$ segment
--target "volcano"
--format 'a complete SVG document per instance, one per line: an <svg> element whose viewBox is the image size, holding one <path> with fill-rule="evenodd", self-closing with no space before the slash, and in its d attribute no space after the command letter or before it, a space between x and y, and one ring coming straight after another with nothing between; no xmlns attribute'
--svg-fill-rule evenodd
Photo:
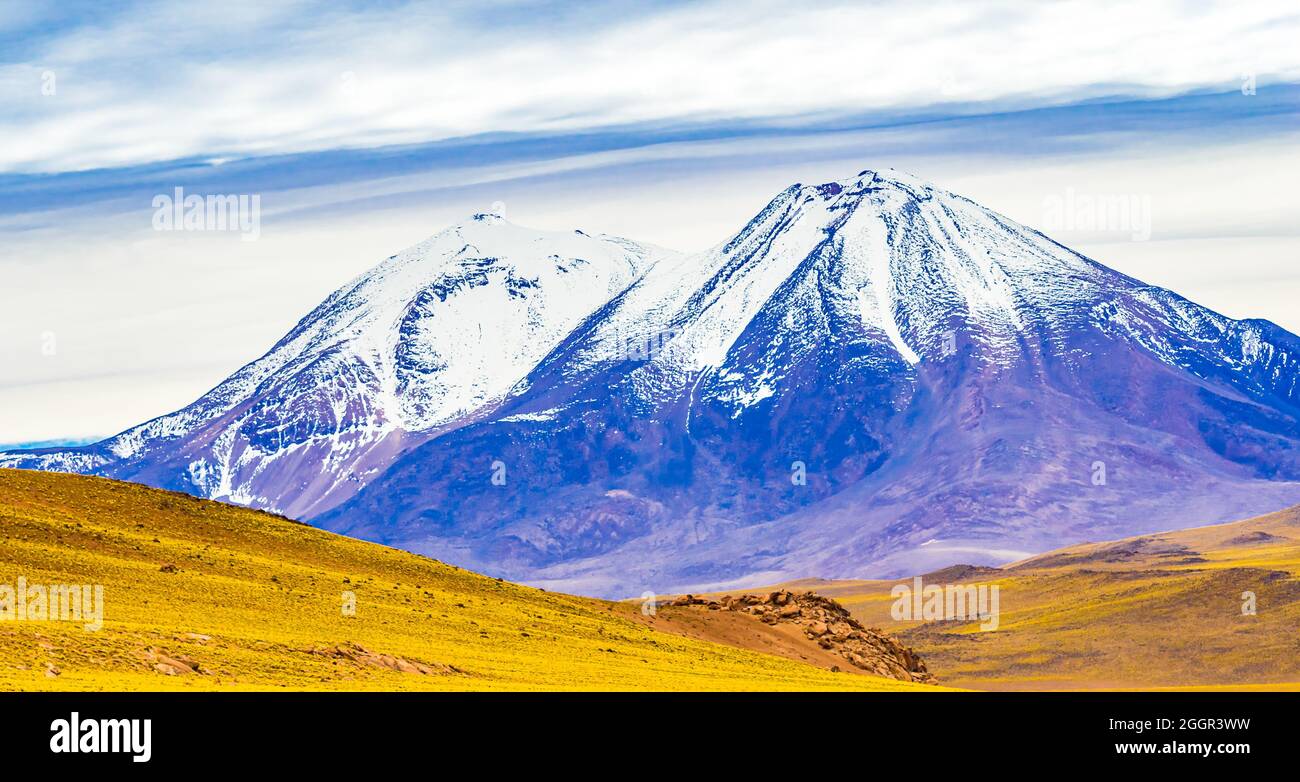
<svg viewBox="0 0 1300 782"><path fill-rule="evenodd" d="M1267 321L1231 319L1103 266L965 198L897 171L866 171L845 181L788 187L723 245L689 256L613 237L531 232L491 215L478 216L382 263L329 298L271 351L191 406L91 447L0 455L0 465L101 474L288 513L328 529L401 547L501 577L595 595L618 596L755 585L802 577L893 577L957 563L998 564L1063 545L1242 518L1300 502L1300 339Z"/></svg>

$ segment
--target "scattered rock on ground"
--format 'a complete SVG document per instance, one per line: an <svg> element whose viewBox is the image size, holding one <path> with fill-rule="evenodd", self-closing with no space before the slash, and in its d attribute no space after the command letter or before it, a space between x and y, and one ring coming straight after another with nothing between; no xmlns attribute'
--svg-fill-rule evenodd
<svg viewBox="0 0 1300 782"><path fill-rule="evenodd" d="M211 672L204 668L195 660L184 655L172 655L165 651L156 647L151 647L144 652L144 659L158 672L168 676L193 674L210 675Z"/></svg>
<svg viewBox="0 0 1300 782"><path fill-rule="evenodd" d="M310 650L310 653L339 660L345 660L401 672L425 675L456 674L463 672L453 666L442 664L428 664L387 654L374 652L357 643L350 642L330 647L316 647Z"/></svg>

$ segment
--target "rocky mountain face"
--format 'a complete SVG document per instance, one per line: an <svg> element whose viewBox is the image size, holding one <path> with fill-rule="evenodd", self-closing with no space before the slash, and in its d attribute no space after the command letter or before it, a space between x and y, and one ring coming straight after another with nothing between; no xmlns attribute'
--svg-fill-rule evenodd
<svg viewBox="0 0 1300 782"><path fill-rule="evenodd" d="M1061 545L1240 518L1300 501L1300 339L1265 321L1237 321L1115 272L962 197L899 173L867 171L845 181L787 188L735 235L709 252L687 257L613 238L525 231L490 215L471 220L385 262L327 300L268 354L189 407L90 448L0 456L0 464L103 474L286 512L332 530L395 545L499 576L572 591L613 596L748 586L800 577L880 577L927 571L957 562L996 564Z"/></svg>

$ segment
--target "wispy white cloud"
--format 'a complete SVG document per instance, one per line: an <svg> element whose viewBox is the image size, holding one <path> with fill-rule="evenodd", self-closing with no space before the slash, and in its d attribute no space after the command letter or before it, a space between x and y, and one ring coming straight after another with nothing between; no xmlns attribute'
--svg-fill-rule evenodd
<svg viewBox="0 0 1300 782"><path fill-rule="evenodd" d="M268 348L332 290L374 263L499 200L517 224L545 229L607 232L690 251L722 242L790 183L841 179L865 168L893 164L1032 226L1047 228L1047 203L1067 192L1135 195L1151 201L1151 241L1133 241L1131 231L1048 230L1054 238L1138 279L1168 287L1233 317L1265 317L1300 333L1293 299L1300 277L1294 262L1300 242L1289 187L1300 161L1295 131L1233 122L1237 105L1261 105L1238 95L1121 106L1100 106L1039 112L870 129L657 143L585 154L477 160L455 166L406 154L390 173L357 180L332 174L375 168L382 156L365 155L336 172L313 156L237 172L243 164L198 170L225 178L207 192L261 192L264 205L260 238L252 243L222 232L154 232L151 199L156 183L80 207L53 208L74 189L102 187L107 175L66 175L64 187L42 194L47 210L0 220L0 362L0 441L21 441L114 432L187 403ZM1060 147L1060 137L1099 115L1112 133L1094 135L1089 144ZM312 169L312 183L263 191L266 181L283 182L285 166ZM1147 124L1152 115L1200 129L1189 137ZM163 176L201 193L185 169ZM46 353L47 339L57 339L57 352ZM1294 102L1295 89L1279 102Z"/></svg>
<svg viewBox="0 0 1300 782"><path fill-rule="evenodd" d="M44 172L120 166L195 157L234 157L420 142L479 133L572 130L625 124L834 114L872 110L989 103L1042 104L1116 93L1151 96L1208 87L1233 88L1248 73L1260 80L1300 80L1299 19L1287 3L1017 3L786 3L727 0L646 8L631 3L559 4L532 2L398 4L370 10L300 0L286 3L143 2L81 22L22 17L0 19L0 30L10 37L38 27L0 68L8 117L0 131L0 172ZM55 91L42 90L53 73Z"/></svg>
<svg viewBox="0 0 1300 782"><path fill-rule="evenodd" d="M826 181L879 165L908 169L1031 225L1042 225L1045 201L1067 191L1138 194L1153 203L1152 241L1078 233L1056 238L1126 272L1238 317L1268 317L1294 330L1297 238L1288 187L1297 168L1296 118L1300 23L1285 4L1151 3L789 3L725 1L644 4L633 0L402 3L276 2L203 4L145 0L136 3L0 4L0 303L0 441L110 433L188 402L267 347L328 292L375 261L499 200L517 223L543 228L607 231L691 251L722 240L776 192L795 181ZM183 185L188 192L261 194L264 204L261 239L151 231L152 197ZM1206 89L1233 94L1080 104L1095 95L1158 97ZM1243 78L1254 75L1259 96L1236 95ZM1001 110L1061 104L1044 112ZM478 134L465 142L421 143Z"/></svg>

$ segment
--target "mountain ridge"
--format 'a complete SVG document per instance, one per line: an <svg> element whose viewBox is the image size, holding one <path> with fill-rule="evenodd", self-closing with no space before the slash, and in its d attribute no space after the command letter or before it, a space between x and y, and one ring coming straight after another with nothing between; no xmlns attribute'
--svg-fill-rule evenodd
<svg viewBox="0 0 1300 782"><path fill-rule="evenodd" d="M591 277L600 295L557 297L562 312L532 350L512 353L510 338L437 341L459 311L428 308L469 292L491 292L494 312L528 311L543 295L527 275L590 273L591 263L556 272L566 254L538 251L532 266L446 242L441 258L459 273L390 294L413 319L381 353L402 366L407 385L389 382L379 409L412 415L417 424L384 442L364 441L375 457L330 463L328 455L359 448L345 437L329 443L329 454L261 479L290 499L227 495L304 513L316 524L530 583L611 596L762 584L815 573L828 577L888 575L962 562L994 564L1074 542L1146 531L1189 510L1212 522L1273 510L1300 500L1300 339L1267 321L1236 321L1103 266L1007 218L909 175L868 170L843 181L786 188L734 235L705 253L684 256L624 240L563 233L574 241L605 241L601 256L627 273ZM161 460L115 468L94 448L60 452L70 467L211 495L228 487L209 479L185 448L212 449L200 436ZM324 416L318 393L276 396L232 429L251 449ZM310 382L367 388L376 385L365 362L322 367ZM478 384L469 344L517 358ZM464 388L477 405L449 405L432 389ZM44 457L0 455L0 464L27 466ZM484 229L522 231L490 215ZM355 282L383 280L382 263ZM347 286L316 310L338 307Z"/></svg>
<svg viewBox="0 0 1300 782"><path fill-rule="evenodd" d="M764 249L784 236L790 211L816 198L834 199L874 185L874 175L867 183L860 177L833 188L806 186L787 189L718 252L739 254L699 264L707 281L687 284L674 300L684 304L659 315L649 328L671 332L662 353L632 363L601 349L610 342L591 327L567 341L532 373L538 383L549 377L562 393L570 376L587 374L586 384L562 397L550 392L535 400L527 394L508 403L506 412L553 411L574 403L567 415L583 423L560 428L560 441L570 435L599 486L587 491L551 458L533 458L558 436L556 431L494 434L477 427L412 453L410 469L397 468L381 478L373 503L365 493L319 522L361 536L385 536L392 527L431 533L418 544L449 558L466 557L486 567L560 588L603 590L611 586L586 576L588 564L598 571L640 572L639 581L625 580L617 587L632 595L667 580L674 591L706 588L739 576L750 585L775 572L856 572L864 562L885 561L894 551L844 545L871 535L903 540L918 563L935 551L939 559L965 560L971 542L959 540L927 552L922 547L936 537L923 505L949 503L947 510L983 538L983 527L1022 544L988 549L978 558L991 565L1073 538L1087 539L1146 522L1122 519L1119 508L1130 502L1129 513L1170 516L1176 509L1151 498L1135 478L1122 492L1087 499L1089 513L1106 510L1101 529L1065 529L1035 536L1034 526L1021 521L1011 530L1003 519L981 519L980 496L1026 517L1037 511L1036 502L1060 502L1050 495L1021 508L1016 497L1023 491L1003 479L985 477L975 491L947 493L923 482L905 514L882 520L864 536L861 510L908 489L909 474L883 480L908 464L933 463L934 453L909 455L916 430L914 419L894 450L882 446L885 421L907 410L915 393L951 396L960 420L946 422L947 428L975 432L1008 384L1027 388L1068 382L1052 394L1085 392L1092 396L1087 409L1061 409L1059 416L1085 420L1083 430L1096 429L1094 408L1101 407L1108 423L1135 428L1150 415L1154 399L1145 399L1138 409L1124 410L1124 394L1111 387L1090 388L1090 373L1107 363L1094 358L1085 367L1057 360L1058 346L1076 331L1109 350L1123 350L1119 364L1133 370L1110 385L1139 387L1170 382L1163 376L1174 371L1185 393L1187 367L1165 365L1180 353L1158 327L1159 340L1133 339L1115 347L1111 313L1103 305L1095 324L1086 321L1110 285L1145 307L1165 305L1161 318L1186 318L1185 306L1201 329L1231 329L1229 320L1175 297L1160 300L1155 288L1120 274L1025 229L1014 252L1035 251L1033 273L1052 263L1065 268L1066 283L1032 289L1040 303L1065 302L1044 319L1047 325L1027 344L992 298L977 286L970 292L976 314L954 329L957 345L951 356L941 355L942 319L923 313L903 319L902 333L919 330L923 338L903 340L930 361L912 364L880 325L884 318L869 319L859 339L839 339L844 329L829 329L810 340L806 331L778 328L785 312L793 310L816 320L852 326L857 315L850 297L824 286L801 291L799 275L830 274L841 253L814 231L808 248L780 253L778 283L755 297L760 305L741 317L747 327L721 351L741 356L730 366L725 359L699 376L692 361L691 318L681 314L694 303L707 311L723 277L734 288L739 270L762 268ZM1161 454L1161 450L1186 450L1187 424L1179 421L1180 432L1126 433L1118 439L1142 443L1144 452L1128 453L1091 442L1100 452L1072 468L1074 475L1042 476L1082 485L1070 490L1079 499L1096 457L1109 457L1113 487L1116 467L1133 467L1137 477L1156 479L1173 489L1202 471L1208 487L1199 494L1220 493L1225 499L1208 516L1223 520L1284 505L1296 497L1294 441L1285 442L1281 461L1264 465L1265 472L1283 469L1288 486L1261 486L1217 454L1203 454L1199 460ZM745 411L781 403L761 382L774 372L797 376L797 361L765 361L773 346L791 345L808 366L801 393L810 398L842 398L827 411L842 422L830 432L835 449L820 448L827 439L819 410L794 422L780 451L755 464L746 448L728 448L728 441L741 439L762 447L770 444L771 409L752 417ZM1026 433L1030 416L1014 412L1026 399L1008 400L1016 405L1000 416L1017 419L1019 445L995 433L957 454L944 455L955 483L982 462L995 467L1013 448L1032 449L1034 458L1048 463L1071 448ZM420 494L416 485L490 453L546 488L505 503L471 473ZM805 503L772 489L790 478L788 470L793 461L805 461L829 485L813 500L829 503L805 512ZM715 491L691 474L701 461L720 471L743 472ZM772 519L801 513L814 516L792 524L809 543L772 528ZM849 376L862 393L845 395L819 379L837 372ZM662 302L662 287L642 279L614 305L627 308L642 285L651 289L650 302ZM1284 404L1282 428L1294 425L1293 384L1272 395ZM763 554L773 547L801 547L794 570L782 570L782 554ZM682 572L664 577L655 566L671 557L692 560ZM948 387L953 369L976 376L973 385ZM824 312L787 304L799 295L816 303L829 302ZM1090 275L1092 300L1071 290L1081 275ZM1125 328L1151 325L1118 308ZM603 435L584 433L587 426L602 428L620 442L601 444ZM1215 387L1241 386L1241 378L1218 374ZM619 323L616 333L645 331L625 326L616 311L602 319ZM666 432L654 422L677 415L679 425ZM673 506L673 496L689 483L689 501ZM901 243L938 245L898 231ZM1273 386L1249 378L1259 395L1269 396ZM545 421L510 421L511 426L541 428ZM869 488L852 487L883 467ZM1295 366L1294 337L1283 368ZM871 410L872 416L845 416L845 409ZM975 253L958 254L957 274ZM1092 344L1069 346L1087 355L1097 352ZM915 200L903 198L898 209L908 215ZM1047 464L1038 471L1062 473L1066 466ZM436 509L454 505L459 500L455 518ZM897 572L912 571L915 561L898 563ZM647 543L640 548L623 543L631 536ZM940 220L922 215L913 218L933 226ZM1005 217L988 218L992 226L1006 226ZM1018 349L1028 352L1026 361L1014 360ZM415 496L408 506L391 498ZM384 519L385 530L372 525L371 519ZM475 534L481 536L480 551L473 551ZM711 547L706 541L720 537L726 542ZM981 320L994 324L992 330L980 330ZM661 545L652 541L665 536L673 539ZM629 548L623 559L612 549ZM776 335L765 343L764 329ZM615 461L636 465L627 471ZM762 506L760 513L739 506Z"/></svg>

